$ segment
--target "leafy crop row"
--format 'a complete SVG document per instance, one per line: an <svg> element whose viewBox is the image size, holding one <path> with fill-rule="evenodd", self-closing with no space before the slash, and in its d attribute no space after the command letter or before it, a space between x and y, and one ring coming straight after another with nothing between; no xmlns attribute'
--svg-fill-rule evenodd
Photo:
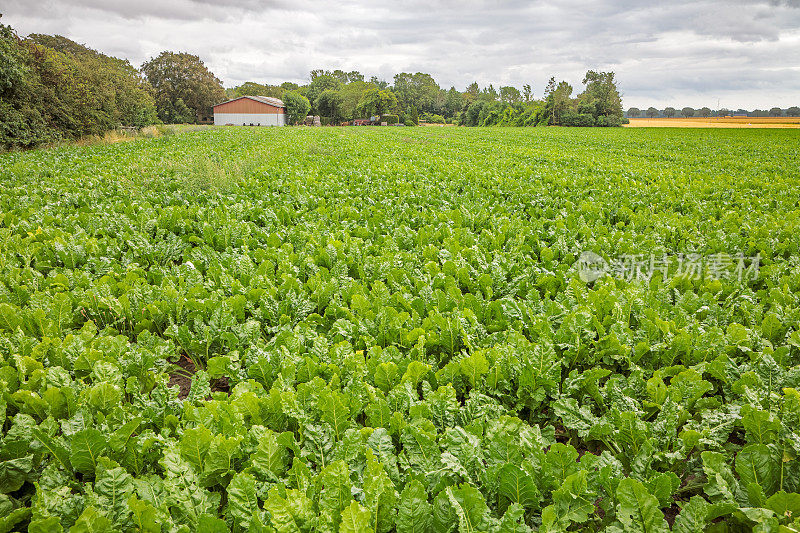
<svg viewBox="0 0 800 533"><path fill-rule="evenodd" d="M107 146L74 147L0 155L0 530L56 531L515 532L800 531L800 304L797 134L785 131L385 130L228 128ZM758 279L653 278L648 283L605 277L586 285L570 269L585 249L610 259L624 254L735 253L762 257ZM191 370L191 388L183 394L174 383Z"/></svg>

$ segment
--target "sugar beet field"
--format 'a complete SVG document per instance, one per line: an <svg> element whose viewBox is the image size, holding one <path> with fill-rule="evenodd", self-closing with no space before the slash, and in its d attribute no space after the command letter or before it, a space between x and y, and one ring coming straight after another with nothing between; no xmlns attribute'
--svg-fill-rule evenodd
<svg viewBox="0 0 800 533"><path fill-rule="evenodd" d="M211 128L171 136L0 155L0 531L60 532L529 532L796 532L800 520L800 132L784 130L624 130L544 128Z"/></svg>

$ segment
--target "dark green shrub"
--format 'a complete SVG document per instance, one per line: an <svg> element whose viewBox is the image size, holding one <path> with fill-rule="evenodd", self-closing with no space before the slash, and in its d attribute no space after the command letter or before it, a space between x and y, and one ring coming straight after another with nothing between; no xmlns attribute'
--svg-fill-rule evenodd
<svg viewBox="0 0 800 533"><path fill-rule="evenodd" d="M562 117L562 126L579 127L589 127L602 124L596 123L592 115L585 113L576 113L570 110L564 113Z"/></svg>
<svg viewBox="0 0 800 533"><path fill-rule="evenodd" d="M596 125L602 127L617 127L621 126L622 122L622 118L615 115L600 115L596 121Z"/></svg>
<svg viewBox="0 0 800 533"><path fill-rule="evenodd" d="M422 116L422 118L425 122L437 124L443 124L447 122L444 117L438 114L424 113Z"/></svg>

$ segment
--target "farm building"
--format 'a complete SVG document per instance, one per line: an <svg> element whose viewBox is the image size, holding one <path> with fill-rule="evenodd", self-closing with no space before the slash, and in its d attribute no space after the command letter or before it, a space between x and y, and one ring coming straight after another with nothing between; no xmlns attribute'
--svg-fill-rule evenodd
<svg viewBox="0 0 800 533"><path fill-rule="evenodd" d="M286 112L285 105L280 99L263 96L243 96L218 104L214 106L214 125L246 125L269 126L286 126Z"/></svg>

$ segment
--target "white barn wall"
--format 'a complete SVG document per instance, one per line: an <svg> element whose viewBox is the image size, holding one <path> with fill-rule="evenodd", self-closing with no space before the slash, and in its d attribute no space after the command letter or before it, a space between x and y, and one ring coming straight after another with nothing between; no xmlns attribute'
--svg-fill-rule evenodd
<svg viewBox="0 0 800 533"><path fill-rule="evenodd" d="M214 113L214 125L225 125L229 124L240 125L276 126L285 126L286 122L286 115L282 113L268 113L264 114L246 113Z"/></svg>

